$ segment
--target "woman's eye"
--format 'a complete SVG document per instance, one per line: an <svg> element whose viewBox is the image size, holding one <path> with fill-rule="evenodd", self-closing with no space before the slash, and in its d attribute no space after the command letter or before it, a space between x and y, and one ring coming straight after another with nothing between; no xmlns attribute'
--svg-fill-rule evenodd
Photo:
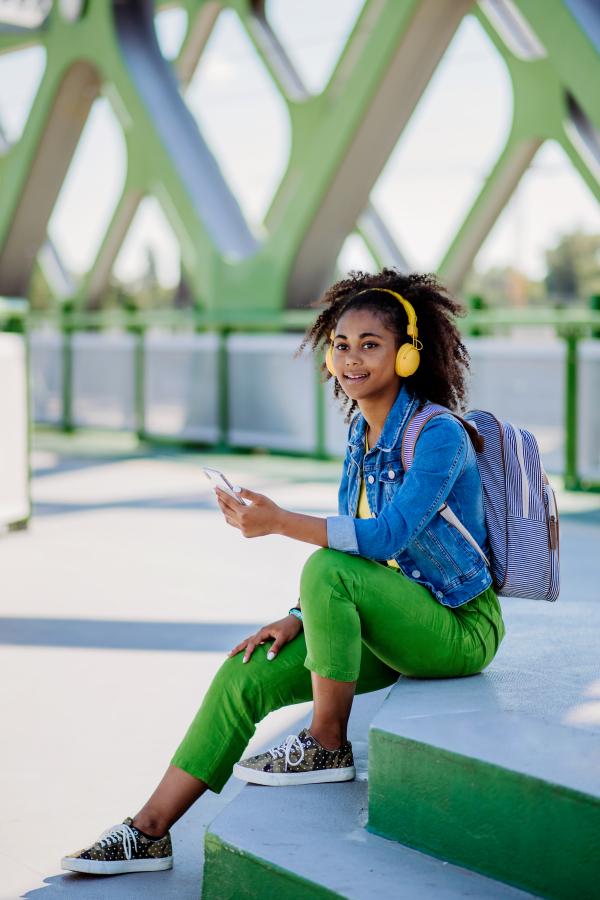
<svg viewBox="0 0 600 900"><path fill-rule="evenodd" d="M370 341L363 343L363 348L366 349L377 347L379 345L375 342Z"/></svg>
<svg viewBox="0 0 600 900"><path fill-rule="evenodd" d="M339 343L341 344L335 345L335 349L338 350L347 350L349 346L344 343Z"/></svg>

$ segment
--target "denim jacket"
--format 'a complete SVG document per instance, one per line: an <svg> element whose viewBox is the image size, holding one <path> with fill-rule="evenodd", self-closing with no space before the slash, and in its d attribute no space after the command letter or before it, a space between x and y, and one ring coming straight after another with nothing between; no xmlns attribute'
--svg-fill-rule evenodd
<svg viewBox="0 0 600 900"><path fill-rule="evenodd" d="M343 473L339 493L339 515L326 519L329 548L383 562L394 558L404 575L428 588L441 604L451 607L460 606L486 590L492 582L488 568L477 552L458 531L436 512L444 500L487 555L489 550L485 526L482 485L471 441L460 423L451 414L434 417L423 427L416 445L413 463L408 473L404 473L401 458L402 439L406 426L420 404L404 383L388 416L378 443L365 454L366 419L359 413L351 422ZM367 495L372 519L356 519L363 468Z"/></svg>

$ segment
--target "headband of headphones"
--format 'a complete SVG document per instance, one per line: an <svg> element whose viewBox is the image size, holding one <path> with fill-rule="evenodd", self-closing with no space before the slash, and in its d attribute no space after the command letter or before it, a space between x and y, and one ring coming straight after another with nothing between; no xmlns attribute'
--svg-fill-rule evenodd
<svg viewBox="0 0 600 900"><path fill-rule="evenodd" d="M408 317L407 333L412 339L412 343L406 343L401 346L397 353L395 369L397 376L408 377L417 370L420 360L419 350L423 347L418 340L417 317L413 306L399 294L389 289L381 288L369 288L358 293L355 297L371 291L378 291L387 293L395 297L403 306ZM330 337L330 345L327 351L325 361L327 368L331 374L337 377L333 362L333 343L336 329L332 329ZM338 317L338 322L347 307L355 298L353 297L342 309Z"/></svg>
<svg viewBox="0 0 600 900"><path fill-rule="evenodd" d="M413 338L413 344L418 336L418 329L416 325L417 317L413 306L399 294L389 289L374 287L376 288L369 288L360 292L356 296L373 291L385 292L393 296L401 303L405 310L408 318L407 333L409 336Z"/></svg>

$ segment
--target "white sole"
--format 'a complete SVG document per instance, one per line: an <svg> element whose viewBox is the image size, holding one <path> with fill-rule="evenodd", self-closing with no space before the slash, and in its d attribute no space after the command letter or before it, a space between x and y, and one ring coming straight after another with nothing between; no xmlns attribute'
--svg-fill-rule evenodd
<svg viewBox="0 0 600 900"><path fill-rule="evenodd" d="M61 868L69 871L92 874L109 875L122 874L132 872L156 871L169 869L173 867L173 856L165 858L107 861L72 858L67 857L61 860Z"/></svg>
<svg viewBox="0 0 600 900"><path fill-rule="evenodd" d="M254 770L236 763L233 769L233 775L244 781L257 784L276 786L288 786L306 784L350 781L355 779L356 771L354 766L305 772L271 773Z"/></svg>

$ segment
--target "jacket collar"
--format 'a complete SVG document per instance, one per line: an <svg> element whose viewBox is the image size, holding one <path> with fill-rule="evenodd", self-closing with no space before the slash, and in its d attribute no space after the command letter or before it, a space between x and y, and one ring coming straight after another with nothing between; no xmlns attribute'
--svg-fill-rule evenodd
<svg viewBox="0 0 600 900"><path fill-rule="evenodd" d="M388 452L394 449L398 444L404 429L409 419L419 407L419 401L403 381L397 397L388 415L380 438L377 445L377 449ZM353 451L353 456L357 456L356 449L361 454L364 449L367 424L363 416L360 412L355 419L355 423L350 438L350 444Z"/></svg>

